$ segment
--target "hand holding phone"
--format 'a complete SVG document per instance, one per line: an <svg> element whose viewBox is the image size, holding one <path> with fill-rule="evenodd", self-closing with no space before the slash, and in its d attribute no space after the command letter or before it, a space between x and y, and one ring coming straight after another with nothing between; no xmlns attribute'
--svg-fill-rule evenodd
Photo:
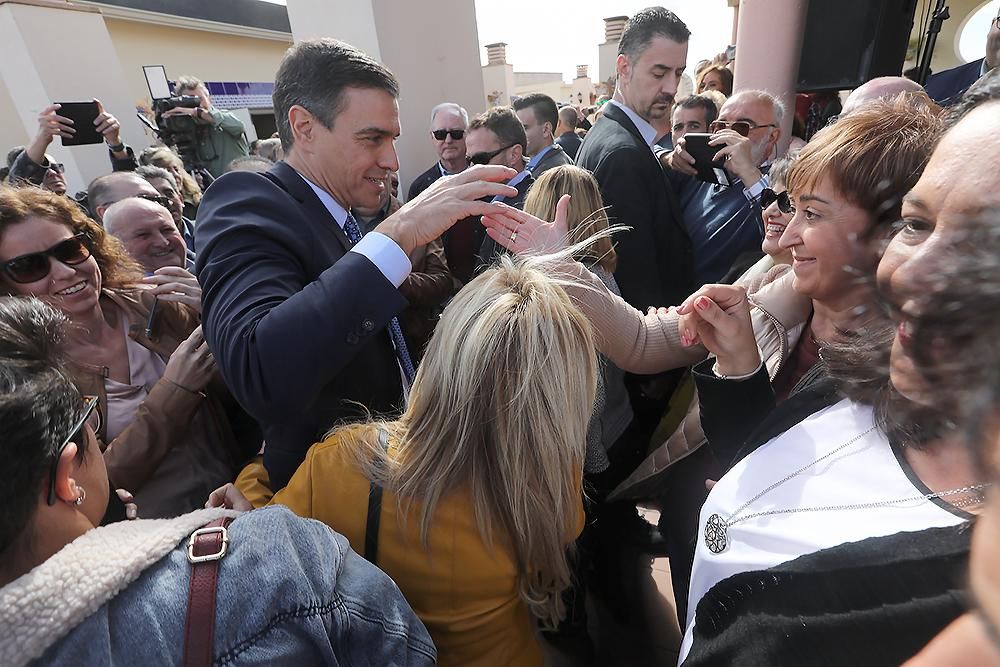
<svg viewBox="0 0 1000 667"><path fill-rule="evenodd" d="M712 135L705 133L687 133L684 137L684 150L693 157L695 161L693 165L697 178L703 181L727 186L732 183L725 169L725 160L712 160L718 151L718 147L708 145Z"/></svg>
<svg viewBox="0 0 1000 667"><path fill-rule="evenodd" d="M97 129L95 122L102 111L98 102L92 100L88 102L70 102L58 103L58 116L71 121L74 132L69 136L61 134L63 146L91 145L104 143L104 137Z"/></svg>

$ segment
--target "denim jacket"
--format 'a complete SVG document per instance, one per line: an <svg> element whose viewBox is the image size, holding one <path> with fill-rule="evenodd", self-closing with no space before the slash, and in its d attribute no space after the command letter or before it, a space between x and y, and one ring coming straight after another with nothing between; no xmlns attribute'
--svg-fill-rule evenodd
<svg viewBox="0 0 1000 667"><path fill-rule="evenodd" d="M213 656L215 665L434 665L437 653L428 634L390 578L351 550L346 539L318 521L300 519L283 507L276 506L241 514L230 526L229 551L220 561ZM0 590L0 663L5 665L36 664L71 666L107 664L176 665L183 661L185 623L191 567L186 555L188 537L193 530L218 517L237 514L227 510L201 510L172 519L123 522L91 530L22 577Z"/></svg>

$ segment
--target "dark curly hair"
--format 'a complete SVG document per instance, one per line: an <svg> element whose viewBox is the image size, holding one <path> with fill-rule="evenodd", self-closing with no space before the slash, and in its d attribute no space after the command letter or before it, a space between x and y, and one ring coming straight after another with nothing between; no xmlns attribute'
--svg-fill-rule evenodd
<svg viewBox="0 0 1000 667"><path fill-rule="evenodd" d="M66 226L75 233L84 233L88 238L91 252L101 271L103 288L120 288L139 282L143 274L141 267L129 254L119 240L106 233L104 229L90 218L71 199L34 187L16 188L0 187L0 245L5 228L34 217L44 218Z"/></svg>

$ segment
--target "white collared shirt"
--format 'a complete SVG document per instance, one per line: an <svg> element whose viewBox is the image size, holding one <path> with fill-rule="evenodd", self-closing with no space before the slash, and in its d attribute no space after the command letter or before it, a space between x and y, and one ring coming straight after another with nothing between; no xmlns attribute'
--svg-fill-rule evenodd
<svg viewBox="0 0 1000 667"><path fill-rule="evenodd" d="M627 106L613 99L608 102L615 105L623 111L635 125L646 144L652 148L657 136L657 131L652 125Z"/></svg>
<svg viewBox="0 0 1000 667"><path fill-rule="evenodd" d="M368 258L395 287L399 288L412 270L412 265L408 256L392 239L383 234L374 231L368 233L355 245L350 250ZM315 193L342 230L346 223L348 211L327 192L300 174L299 175Z"/></svg>

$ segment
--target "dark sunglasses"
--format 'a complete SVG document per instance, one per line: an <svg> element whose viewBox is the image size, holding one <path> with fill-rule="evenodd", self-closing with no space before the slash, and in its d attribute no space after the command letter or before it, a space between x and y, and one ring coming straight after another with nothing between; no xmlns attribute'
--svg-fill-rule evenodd
<svg viewBox="0 0 1000 667"><path fill-rule="evenodd" d="M716 120L709 124L710 132L715 133L726 129L730 129L747 138L752 130L764 127L778 127L774 124L758 125L752 122L740 120L731 122Z"/></svg>
<svg viewBox="0 0 1000 667"><path fill-rule="evenodd" d="M170 201L167 197L160 195L140 194L135 196L136 197L157 203L169 211L170 209Z"/></svg>
<svg viewBox="0 0 1000 667"><path fill-rule="evenodd" d="M95 396L85 396L85 407L81 417L75 424L70 434L60 445L50 465L50 476L49 480L48 505L54 505L56 501L55 484L58 464L63 452L70 442L76 442L79 448L85 447L85 438L84 427L89 423L95 434L99 431L101 424L101 413L99 409L99 398Z"/></svg>
<svg viewBox="0 0 1000 667"><path fill-rule="evenodd" d="M470 156L466 156L467 161L472 165L486 165L495 157L504 151L516 144L512 144L491 152L482 152Z"/></svg>
<svg viewBox="0 0 1000 667"><path fill-rule="evenodd" d="M464 136L466 130L458 129L439 129L432 131L432 134L435 139L439 141L444 141L449 134L454 141L461 140Z"/></svg>
<svg viewBox="0 0 1000 667"><path fill-rule="evenodd" d="M62 174L65 173L65 165L62 163L54 162L50 162L47 168L47 170L51 171L58 174Z"/></svg>
<svg viewBox="0 0 1000 667"><path fill-rule="evenodd" d="M19 283L31 283L42 279L48 275L51 269L50 256L64 264L72 266L80 264L92 256L89 246L89 239L86 234L81 232L43 251L23 255L12 259L0 265L0 269L13 281Z"/></svg>
<svg viewBox="0 0 1000 667"><path fill-rule="evenodd" d="M771 188L766 188L761 191L760 200L761 209L766 209L773 203L777 202L779 210L784 214L791 214L795 213L795 209L786 191L779 193L775 193Z"/></svg>

